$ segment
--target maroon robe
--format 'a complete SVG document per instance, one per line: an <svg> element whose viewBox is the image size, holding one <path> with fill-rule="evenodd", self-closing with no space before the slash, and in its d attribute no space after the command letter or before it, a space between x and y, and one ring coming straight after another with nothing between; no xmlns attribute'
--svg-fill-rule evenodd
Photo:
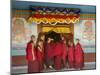
<svg viewBox="0 0 100 75"><path fill-rule="evenodd" d="M70 68L74 68L74 50L75 52L74 44L73 46L69 46L68 49L68 60L69 66Z"/></svg>
<svg viewBox="0 0 100 75"><path fill-rule="evenodd" d="M39 63L39 71L40 71L44 69L44 50L39 46L37 46L41 48L39 49L42 49L42 53L37 47L37 59Z"/></svg>
<svg viewBox="0 0 100 75"><path fill-rule="evenodd" d="M34 48L32 48L32 41L31 41L27 44L26 53L26 58L28 62L28 73L39 72L39 67L36 54L36 49ZM33 50L33 54L32 52ZM33 60L33 58L34 58L34 59Z"/></svg>
<svg viewBox="0 0 100 75"><path fill-rule="evenodd" d="M75 68L83 68L84 66L84 53L82 48L80 44L81 43L77 43L77 45L75 47Z"/></svg>
<svg viewBox="0 0 100 75"><path fill-rule="evenodd" d="M56 44L53 52L54 60L54 67L56 70L60 70L62 67L62 43L60 42L56 42L58 43L54 43Z"/></svg>
<svg viewBox="0 0 100 75"><path fill-rule="evenodd" d="M46 54L46 56L49 58L51 58L55 55L53 53L55 44L54 43L50 43L48 44L47 42L46 47L46 52L45 50Z"/></svg>
<svg viewBox="0 0 100 75"><path fill-rule="evenodd" d="M53 53L54 47L54 43L50 42L52 43L45 43L45 52L44 50L45 54L45 63L47 67L50 67L48 66L53 65Z"/></svg>
<svg viewBox="0 0 100 75"><path fill-rule="evenodd" d="M63 65L66 66L67 53L68 53L67 50L68 49L67 45L62 42L62 53Z"/></svg>

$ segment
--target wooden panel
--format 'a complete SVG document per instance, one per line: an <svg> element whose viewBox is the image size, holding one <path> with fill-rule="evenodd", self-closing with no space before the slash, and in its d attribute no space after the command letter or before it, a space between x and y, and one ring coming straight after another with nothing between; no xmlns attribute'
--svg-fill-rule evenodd
<svg viewBox="0 0 100 75"><path fill-rule="evenodd" d="M12 56L12 66L22 66L27 64L26 57L24 56ZM85 59L84 57L85 62L95 62L96 60L96 54L94 53L87 53L84 55Z"/></svg>
<svg viewBox="0 0 100 75"><path fill-rule="evenodd" d="M96 60L96 54L94 53L86 53L84 57L84 61L87 62L95 62Z"/></svg>
<svg viewBox="0 0 100 75"><path fill-rule="evenodd" d="M12 56L12 66L22 66L27 64L26 57L24 56Z"/></svg>

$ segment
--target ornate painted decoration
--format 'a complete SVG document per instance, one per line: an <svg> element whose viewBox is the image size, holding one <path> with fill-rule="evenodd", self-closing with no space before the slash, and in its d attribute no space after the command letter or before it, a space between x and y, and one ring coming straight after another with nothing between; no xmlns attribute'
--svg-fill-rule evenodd
<svg viewBox="0 0 100 75"><path fill-rule="evenodd" d="M87 41L91 41L95 39L95 30L93 30L94 26L94 25L93 21L89 20L86 20L84 24L83 39L89 40Z"/></svg>
<svg viewBox="0 0 100 75"><path fill-rule="evenodd" d="M42 23L46 24L55 25L58 23L67 23L65 24L75 23L79 22L80 14L80 9L70 8L62 8L48 7L38 7L34 6L36 7L31 7L32 13L32 15L30 16L28 21L30 22L34 22L38 24Z"/></svg>
<svg viewBox="0 0 100 75"><path fill-rule="evenodd" d="M45 32L53 31L57 33L71 33L71 32L70 28L66 27L56 27L56 28L52 26L53 27L49 27L47 26L46 28L46 26L42 28L42 31Z"/></svg>

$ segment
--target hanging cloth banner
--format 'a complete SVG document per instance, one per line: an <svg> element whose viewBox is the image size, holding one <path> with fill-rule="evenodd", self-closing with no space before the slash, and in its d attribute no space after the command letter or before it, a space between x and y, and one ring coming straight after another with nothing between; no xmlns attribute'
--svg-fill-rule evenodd
<svg viewBox="0 0 100 75"><path fill-rule="evenodd" d="M30 22L34 22L38 24L42 23L47 24L48 24L48 23L52 25L56 25L58 23L65 23L70 24L71 23L75 23L79 22L80 14L80 9L70 8L61 8L47 7L31 7L32 13L33 14L29 17L28 21Z"/></svg>

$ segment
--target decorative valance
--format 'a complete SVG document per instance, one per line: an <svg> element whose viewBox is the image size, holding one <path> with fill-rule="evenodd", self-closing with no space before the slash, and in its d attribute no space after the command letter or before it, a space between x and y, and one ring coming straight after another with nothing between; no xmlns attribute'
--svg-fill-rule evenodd
<svg viewBox="0 0 100 75"><path fill-rule="evenodd" d="M52 25L56 25L58 23L67 23L65 24L75 23L79 22L80 14L80 9L72 8L62 8L48 7L38 7L34 6L36 7L31 7L32 13L30 17L29 18L29 22L34 22L38 24L42 23L47 24L48 24L48 23Z"/></svg>

